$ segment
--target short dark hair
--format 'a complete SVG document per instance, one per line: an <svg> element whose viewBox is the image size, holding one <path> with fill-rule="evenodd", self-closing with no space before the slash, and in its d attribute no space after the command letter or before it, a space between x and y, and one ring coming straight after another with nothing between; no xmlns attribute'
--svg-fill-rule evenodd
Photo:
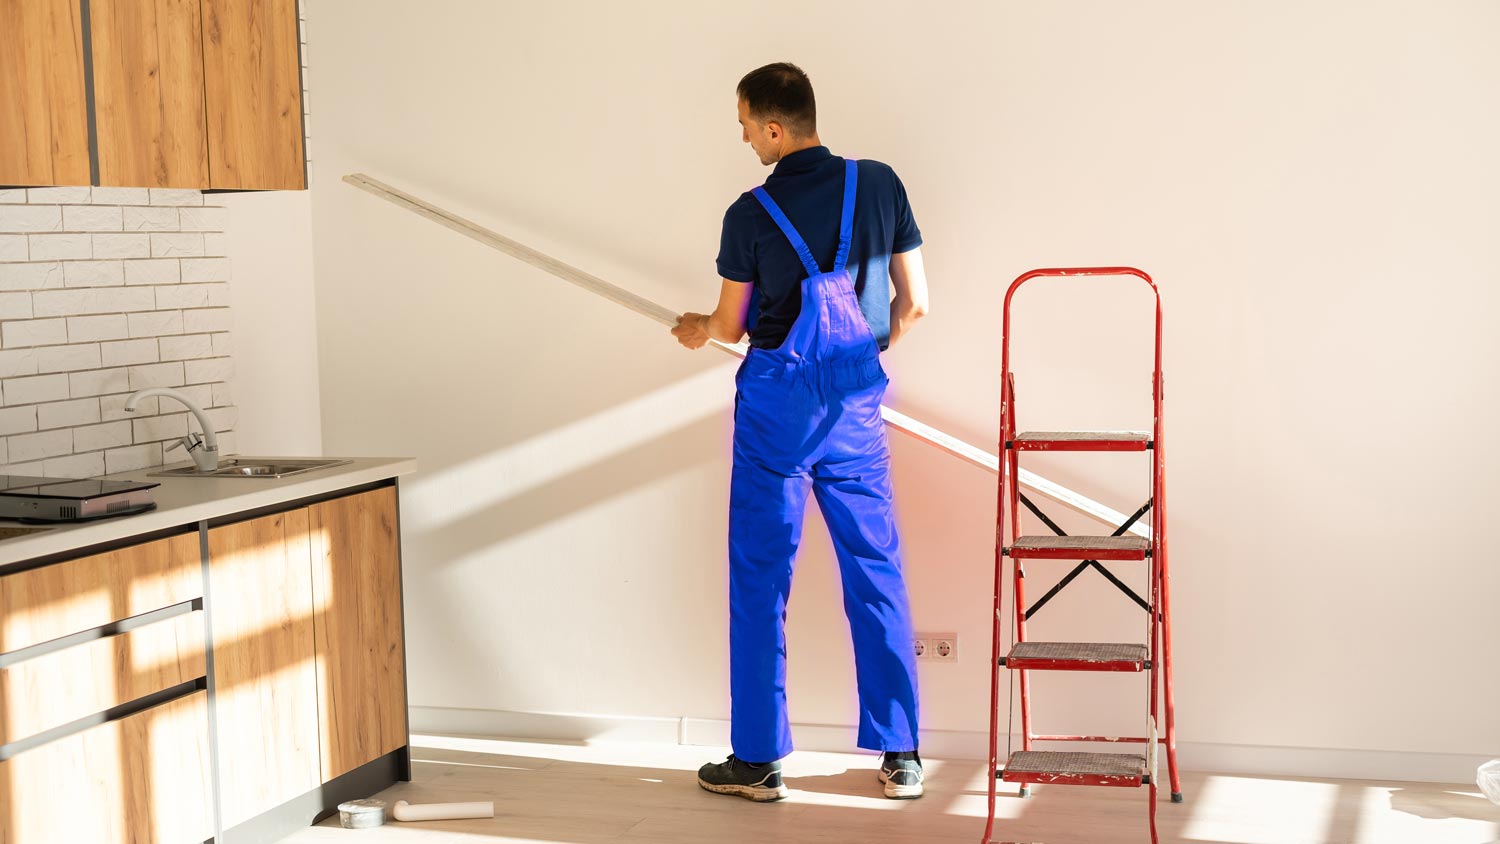
<svg viewBox="0 0 1500 844"><path fill-rule="evenodd" d="M802 138L816 133L816 107L813 89L807 74L800 68L788 62L780 62L766 65L750 72L741 79L737 87L738 96L747 103L750 114L762 123L774 120L783 124L791 133Z"/></svg>

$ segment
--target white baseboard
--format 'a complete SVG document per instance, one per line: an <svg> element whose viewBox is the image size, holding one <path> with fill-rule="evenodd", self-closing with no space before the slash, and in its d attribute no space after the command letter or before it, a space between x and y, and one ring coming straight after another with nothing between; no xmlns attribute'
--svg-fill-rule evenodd
<svg viewBox="0 0 1500 844"><path fill-rule="evenodd" d="M1185 742L1177 744L1182 770L1246 775L1452 783L1473 783L1477 767L1491 757L1479 755L1330 748L1286 747ZM644 742L717 747L730 746L728 720L669 717L633 717L420 707L410 708L410 731L419 734L450 734L572 742ZM929 757L944 759L984 759L988 753L988 734L979 732L923 730L920 750ZM792 729L798 750L857 753L855 726L796 724ZM1067 749L1119 750L1119 746L1072 744ZM1012 743L1019 748L1019 736Z"/></svg>

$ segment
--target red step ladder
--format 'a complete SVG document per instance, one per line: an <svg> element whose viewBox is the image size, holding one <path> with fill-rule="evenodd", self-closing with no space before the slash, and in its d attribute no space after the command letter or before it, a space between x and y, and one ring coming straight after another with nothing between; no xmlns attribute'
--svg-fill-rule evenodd
<svg viewBox="0 0 1500 844"><path fill-rule="evenodd" d="M1128 267L1034 269L1016 278L1006 293L1003 316L1000 455L996 534L992 673L990 712L989 816L982 844L1002 844L994 839L997 780L1020 784L1020 795L1026 798L1032 783L1126 787L1148 786L1151 841L1156 844L1157 750L1165 745L1173 803L1183 800L1176 756L1172 676L1163 427L1162 321L1160 293L1147 273ZM1010 367L1011 299L1022 285L1038 277L1133 276L1149 285L1155 298L1155 346L1152 391L1154 416L1152 432L1017 432L1015 382ZM1150 498L1109 536L1070 536L1019 490L1019 456L1026 451L1113 452L1150 452ZM1077 671L1146 673L1150 685L1145 736L1043 735L1031 731L1030 671ZM1033 642L1026 637L1026 621L1073 580L1089 569L1096 570L1145 610L1149 618L1145 643ZM1002 667L1014 672L1020 686L1022 749L1001 762L999 744ZM1029 561L1078 561L1076 566L1030 608L1025 607L1025 565ZM1144 743L1145 754L1034 751L1033 742ZM1106 562L1144 563L1149 571L1149 598L1141 598L1102 563ZM1011 559L1011 590L1014 618L1012 643L1002 642L1005 558ZM1038 518L1054 535L1022 535L1020 516L1022 506ZM1149 536L1132 535L1138 522L1149 513ZM1158 735L1157 724L1164 724L1164 735ZM1009 689L1002 702L1009 707Z"/></svg>

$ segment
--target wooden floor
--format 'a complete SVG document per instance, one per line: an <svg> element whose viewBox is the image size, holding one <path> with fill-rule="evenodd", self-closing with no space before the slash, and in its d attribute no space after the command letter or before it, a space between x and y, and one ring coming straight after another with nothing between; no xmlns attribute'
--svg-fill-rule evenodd
<svg viewBox="0 0 1500 844"><path fill-rule="evenodd" d="M875 755L797 752L784 765L792 796L783 802L760 805L699 790L695 774L700 763L724 758L727 750L661 745L583 745L414 736L414 779L377 795L389 803L493 800L497 811L494 819L404 824L392 821L378 830L340 830L337 818L287 837L281 844L467 844L649 842L653 844L769 844L776 842L819 844L981 844L986 808L983 762L926 760L927 795L916 801L888 801L881 796ZM1158 816L1163 842L1255 844L1487 844L1500 841L1500 809L1481 797L1475 786L1296 779L1195 773L1184 776L1185 803L1162 802ZM997 840L1054 844L1140 844L1147 841L1145 789L1040 787L1026 800L1010 789L1000 797Z"/></svg>

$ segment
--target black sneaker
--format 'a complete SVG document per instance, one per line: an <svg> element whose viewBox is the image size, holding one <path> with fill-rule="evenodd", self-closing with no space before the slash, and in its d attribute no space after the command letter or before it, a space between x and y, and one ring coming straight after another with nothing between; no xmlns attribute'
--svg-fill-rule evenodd
<svg viewBox="0 0 1500 844"><path fill-rule="evenodd" d="M731 755L722 763L709 763L700 768L698 776L699 785L704 789L716 793L738 796L757 802L768 802L780 800L788 796L788 790L783 781L781 773L781 763L777 761L756 765L749 764Z"/></svg>
<svg viewBox="0 0 1500 844"><path fill-rule="evenodd" d="M896 799L913 799L923 796L923 773L921 760L916 751L906 752L887 752L883 754L879 775L879 781L884 784L884 793L887 798Z"/></svg>

